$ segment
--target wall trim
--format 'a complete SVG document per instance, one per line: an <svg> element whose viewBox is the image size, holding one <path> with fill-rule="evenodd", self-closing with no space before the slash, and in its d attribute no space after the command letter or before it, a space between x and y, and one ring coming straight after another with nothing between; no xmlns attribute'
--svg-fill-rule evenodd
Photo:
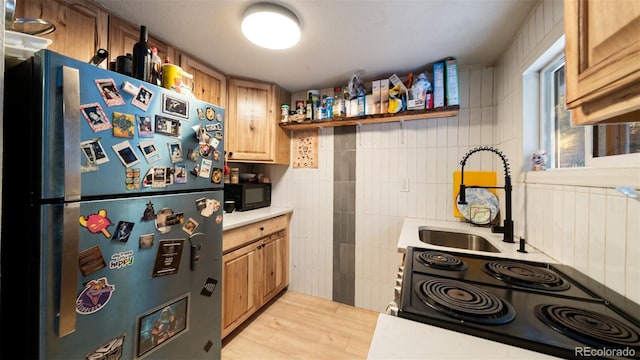
<svg viewBox="0 0 640 360"><path fill-rule="evenodd" d="M561 169L552 169L545 171L531 171L524 173L524 182L528 184L562 185L607 188L614 188L618 186L629 186L640 190L640 168L636 167L613 167L611 168L583 168Z"/></svg>

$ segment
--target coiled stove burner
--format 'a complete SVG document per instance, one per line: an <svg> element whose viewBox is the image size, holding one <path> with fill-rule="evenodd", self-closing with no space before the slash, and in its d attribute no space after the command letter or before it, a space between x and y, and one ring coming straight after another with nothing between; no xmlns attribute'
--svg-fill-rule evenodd
<svg viewBox="0 0 640 360"><path fill-rule="evenodd" d="M443 270L448 270L461 271L467 268L466 264L458 258L452 255L446 253L435 251L425 251L417 254L417 260L421 263L426 266Z"/></svg>
<svg viewBox="0 0 640 360"><path fill-rule="evenodd" d="M626 348L626 347L635 349L637 354L640 350L640 336L636 331L625 324L615 319L603 314L583 309L565 306L550 304L544 304L535 306L534 311L537 318L558 332L578 341L598 348L609 347Z"/></svg>
<svg viewBox="0 0 640 360"><path fill-rule="evenodd" d="M436 279L432 280L424 280L417 283L414 288L419 299L428 306L439 312L456 319L475 323L492 325L508 323L515 318L515 311L511 304L502 300L490 292L470 284L450 279Z"/></svg>
<svg viewBox="0 0 640 360"><path fill-rule="evenodd" d="M534 289L558 291L569 289L570 284L554 273L543 268L516 262L504 261L492 261L483 264L482 269L491 276L499 280L512 284Z"/></svg>

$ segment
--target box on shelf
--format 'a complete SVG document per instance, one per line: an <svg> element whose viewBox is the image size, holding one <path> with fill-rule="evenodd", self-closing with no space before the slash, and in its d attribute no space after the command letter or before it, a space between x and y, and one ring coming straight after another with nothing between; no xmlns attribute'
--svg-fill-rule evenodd
<svg viewBox="0 0 640 360"><path fill-rule="evenodd" d="M459 105L458 77L457 60L454 58L450 57L445 60L445 76L446 80L445 87L445 102L447 106Z"/></svg>
<svg viewBox="0 0 640 360"><path fill-rule="evenodd" d="M445 95L444 72L444 62L436 62L433 66L433 98L434 108L445 107Z"/></svg>
<svg viewBox="0 0 640 360"><path fill-rule="evenodd" d="M374 114L380 114L380 100L381 102L380 90L381 80L376 80L372 81L372 91L370 104L368 101L367 104L367 113Z"/></svg>
<svg viewBox="0 0 640 360"><path fill-rule="evenodd" d="M389 80L388 78L386 79L381 79L380 82L380 112L381 114L388 113L389 97Z"/></svg>

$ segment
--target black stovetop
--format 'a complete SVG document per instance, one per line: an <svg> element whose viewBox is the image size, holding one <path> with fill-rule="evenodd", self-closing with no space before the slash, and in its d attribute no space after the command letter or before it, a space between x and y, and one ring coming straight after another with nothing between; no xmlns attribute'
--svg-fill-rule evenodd
<svg viewBox="0 0 640 360"><path fill-rule="evenodd" d="M640 359L640 306L612 291L572 268L564 265L533 262L409 247L404 270L399 316L405 318L496 341L564 358L586 358L585 353L595 350L598 358L621 359Z"/></svg>

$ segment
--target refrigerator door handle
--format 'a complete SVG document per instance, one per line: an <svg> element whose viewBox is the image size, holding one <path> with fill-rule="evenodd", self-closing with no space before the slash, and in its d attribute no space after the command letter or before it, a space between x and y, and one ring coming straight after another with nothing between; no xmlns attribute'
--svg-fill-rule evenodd
<svg viewBox="0 0 640 360"><path fill-rule="evenodd" d="M63 116L64 130L64 183L64 201L63 224L60 287L60 303L58 325L58 336L63 337L74 332L76 328L76 296L78 284L79 241L80 229L78 222L80 215L80 206L78 202L81 194L80 151L80 86L79 69L63 66L62 71Z"/></svg>

